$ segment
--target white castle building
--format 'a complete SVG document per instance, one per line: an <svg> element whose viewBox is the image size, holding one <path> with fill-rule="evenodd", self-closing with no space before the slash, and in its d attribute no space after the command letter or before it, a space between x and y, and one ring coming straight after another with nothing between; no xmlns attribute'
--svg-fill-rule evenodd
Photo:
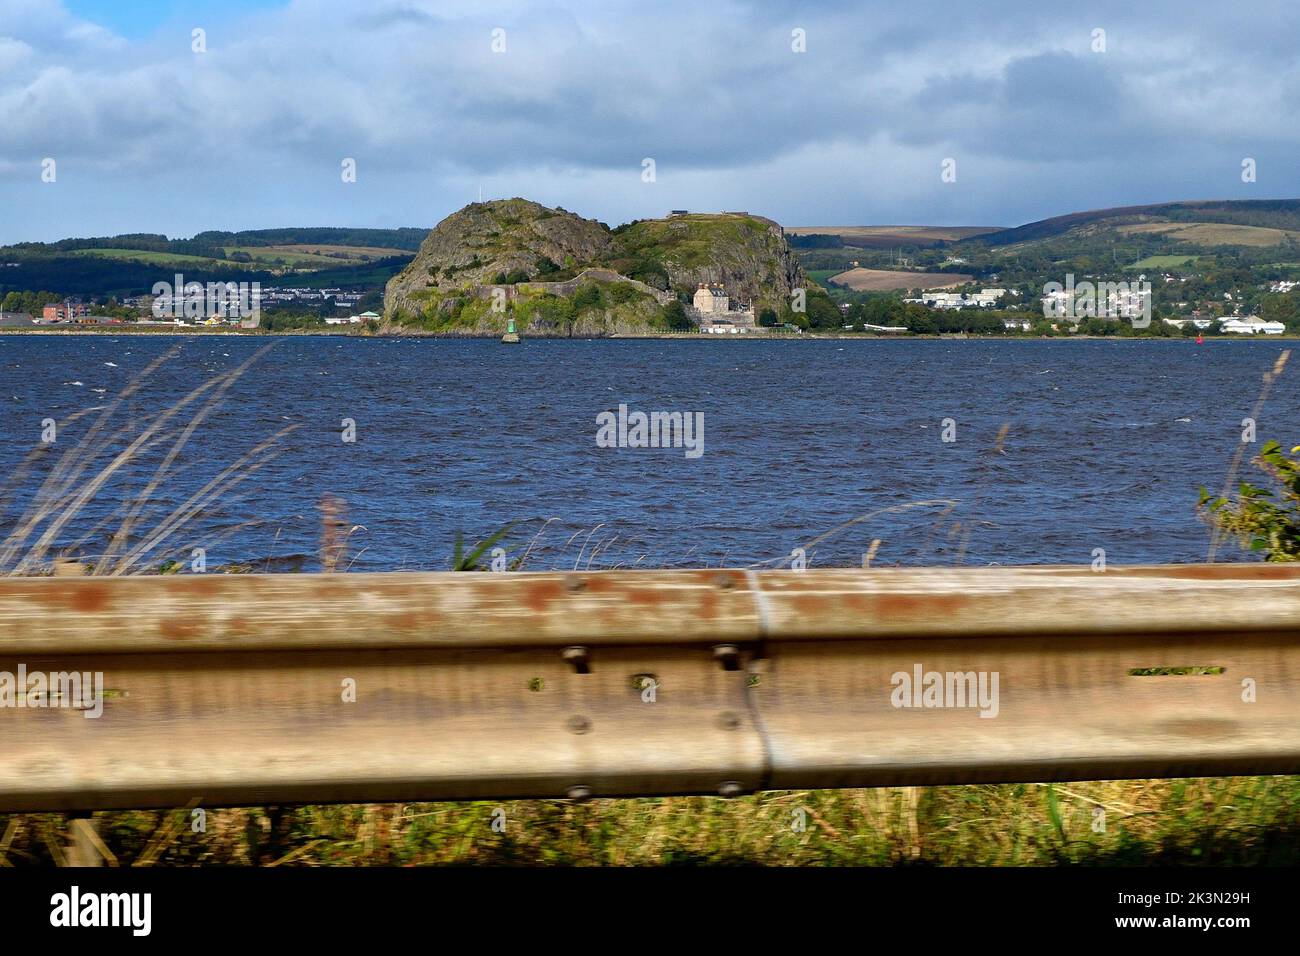
<svg viewBox="0 0 1300 956"><path fill-rule="evenodd" d="M709 285L701 283L694 295L693 302L694 308L704 316L729 312L729 297L722 285Z"/></svg>
<svg viewBox="0 0 1300 956"><path fill-rule="evenodd" d="M693 309L698 319L701 333L739 333L763 331L755 324L753 306L744 305L740 308L732 309L730 298L723 285L701 283L695 293L693 299Z"/></svg>

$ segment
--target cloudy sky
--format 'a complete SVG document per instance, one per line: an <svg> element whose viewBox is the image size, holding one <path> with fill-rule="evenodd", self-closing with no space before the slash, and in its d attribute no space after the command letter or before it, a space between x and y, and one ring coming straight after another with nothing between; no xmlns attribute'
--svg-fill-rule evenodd
<svg viewBox="0 0 1300 956"><path fill-rule="evenodd" d="M751 209L790 225L859 224L1010 225L1080 209L1188 198L1300 197L1300 26L1293 0L1048 3L1043 0L823 0L819 2L702 0L0 0L0 242L141 231L188 237L197 231L298 225L429 226L474 198L522 195L615 223L672 209ZM1242 182L1244 158L1255 159L1257 182ZM346 159L356 163L356 182L342 181ZM41 181L46 159L54 159L54 182ZM955 160L955 181L942 181L946 159ZM643 177L645 159L654 159L654 182Z"/></svg>

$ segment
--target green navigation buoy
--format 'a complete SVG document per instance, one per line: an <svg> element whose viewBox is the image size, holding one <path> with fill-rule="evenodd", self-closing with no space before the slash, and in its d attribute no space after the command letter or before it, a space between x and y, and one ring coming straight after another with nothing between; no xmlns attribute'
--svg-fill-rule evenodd
<svg viewBox="0 0 1300 956"><path fill-rule="evenodd" d="M508 344L516 344L520 342L520 337L516 331L514 317L508 318L508 325L507 330L501 341Z"/></svg>

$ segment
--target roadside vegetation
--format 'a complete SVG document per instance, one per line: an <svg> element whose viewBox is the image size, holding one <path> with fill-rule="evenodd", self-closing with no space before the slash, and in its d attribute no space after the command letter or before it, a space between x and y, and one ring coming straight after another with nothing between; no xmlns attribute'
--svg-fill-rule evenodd
<svg viewBox="0 0 1300 956"><path fill-rule="evenodd" d="M1276 441L1267 441L1253 461L1267 479L1268 487L1256 486L1245 480L1239 485L1237 498L1215 497L1202 487L1199 507L1216 529L1236 539L1242 546L1260 554L1269 562L1300 562L1300 456L1300 446L1292 448L1288 455Z"/></svg>
<svg viewBox="0 0 1300 956"><path fill-rule="evenodd" d="M1252 461L1268 480L1269 487L1258 487L1244 480L1234 489L1247 446L1255 440L1252 432L1249 443L1245 433L1234 454L1221 493L1214 497L1202 486L1197 511L1212 529L1208 560L1213 561L1220 543L1231 539L1270 562L1300 561L1300 458L1300 446L1292 447L1289 456L1276 441L1266 441ZM1242 424L1253 429L1273 388L1285 371L1292 351L1288 348L1279 354L1273 366L1262 374L1262 387L1250 415Z"/></svg>
<svg viewBox="0 0 1300 956"><path fill-rule="evenodd" d="M1283 866L1300 864L1300 777L1233 777L1213 779L1150 780L777 792L738 798L688 797L590 801L516 801L207 810L205 832L193 833L191 809L95 813L110 865L418 866L423 865L603 865L626 866L737 865L794 866ZM66 857L67 819L59 814L0 815L0 861L13 865L58 865ZM492 827L504 815L503 833Z"/></svg>

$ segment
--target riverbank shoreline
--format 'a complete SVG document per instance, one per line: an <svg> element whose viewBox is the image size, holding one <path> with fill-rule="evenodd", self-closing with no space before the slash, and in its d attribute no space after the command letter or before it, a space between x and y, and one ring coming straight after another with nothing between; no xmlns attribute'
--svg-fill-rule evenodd
<svg viewBox="0 0 1300 956"><path fill-rule="evenodd" d="M1194 344L1194 339L1182 336L1129 336L997 334L965 333L930 334L924 333L903 335L844 332L840 333L774 333L723 335L708 335L697 332L665 333L632 335L582 336L531 334L521 336L522 341L599 341L675 340L709 342L775 341L903 341L926 340L1058 341L1096 340L1101 341L1183 341ZM312 329L271 331L258 329L202 328L169 329L107 326L109 327L54 329L13 328L0 329L0 336L20 335L71 336L127 335L241 337L330 337L350 339L430 339L500 341L499 335L462 334L416 330L363 332ZM1285 333L1278 335L1228 335L1208 337L1204 342L1237 341L1267 341L1290 342L1300 341L1300 334Z"/></svg>

